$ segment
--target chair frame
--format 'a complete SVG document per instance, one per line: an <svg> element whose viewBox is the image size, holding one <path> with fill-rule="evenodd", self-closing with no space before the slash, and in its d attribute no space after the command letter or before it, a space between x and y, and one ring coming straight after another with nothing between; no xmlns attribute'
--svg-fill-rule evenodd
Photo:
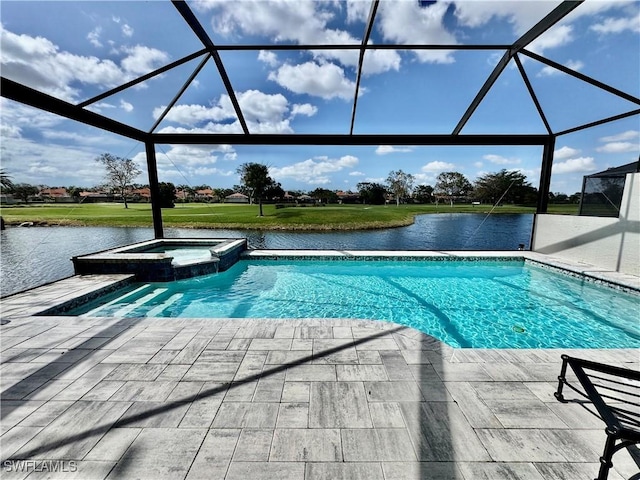
<svg viewBox="0 0 640 480"><path fill-rule="evenodd" d="M634 385L623 380L629 380L640 382L640 371L619 367L577 358L566 355L561 355L563 361L558 381L558 388L554 395L561 403L568 403L563 394L563 389L565 385L590 401L598 412L597 416L603 420L606 425L605 432L607 436L603 454L600 458L600 468L598 476L595 480L607 480L609 471L613 467L612 458L616 452L624 448L640 443L640 384ZM569 365L572 369L585 392L581 391L566 380L566 372ZM615 380L599 376L599 372L621 379ZM614 386L609 386L601 382L608 382ZM607 401L613 401L617 405L612 405ZM617 406L618 403L625 407Z"/></svg>

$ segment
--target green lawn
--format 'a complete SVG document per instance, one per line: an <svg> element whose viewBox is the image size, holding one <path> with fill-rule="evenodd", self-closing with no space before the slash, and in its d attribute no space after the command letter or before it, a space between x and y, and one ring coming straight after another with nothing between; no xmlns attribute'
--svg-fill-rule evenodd
<svg viewBox="0 0 640 480"><path fill-rule="evenodd" d="M200 228L262 229L303 230L332 230L367 229L409 225L416 214L459 213L487 213L492 210L490 205L453 205L402 205L398 206L338 205L277 208L273 205L263 205L264 217L258 217L258 205L195 204L177 204L175 208L162 210L163 225L169 227ZM2 206L0 213L8 225L32 222L36 224L90 226L152 226L151 204L130 204L126 210L122 204L112 203L94 204L55 204L20 206ZM530 207L502 206L493 209L492 214L513 213L534 213L535 209ZM548 208L550 213L576 215L578 205L552 205Z"/></svg>

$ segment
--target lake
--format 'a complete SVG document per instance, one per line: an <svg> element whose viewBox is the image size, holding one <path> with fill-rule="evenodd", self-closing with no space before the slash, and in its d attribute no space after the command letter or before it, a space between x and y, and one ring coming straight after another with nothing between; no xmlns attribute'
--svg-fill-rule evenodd
<svg viewBox="0 0 640 480"><path fill-rule="evenodd" d="M368 231L301 232L189 229L164 228L165 238L230 238L246 237L250 248L259 249L331 249L354 250L517 250L522 243L525 249L529 249L533 220L533 214L502 214L496 215L453 213L418 215L414 224L404 227ZM9 227L0 233L0 291L3 296L74 275L71 257L153 239L153 228L85 227Z"/></svg>

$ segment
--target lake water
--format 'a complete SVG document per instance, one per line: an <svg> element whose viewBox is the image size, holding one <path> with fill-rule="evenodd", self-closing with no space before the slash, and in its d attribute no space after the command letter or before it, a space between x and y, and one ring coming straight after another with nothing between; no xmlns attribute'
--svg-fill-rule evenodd
<svg viewBox="0 0 640 480"><path fill-rule="evenodd" d="M250 248L265 249L332 249L355 250L517 250L521 243L525 249L529 248L533 219L533 214L504 214L487 216L483 214L444 214L418 215L414 224L406 227L379 230L344 232L288 232L165 228L165 238L230 238L247 237ZM83 227L36 227L26 228L12 227L0 232L0 289L3 296L73 275L72 257L153 239L153 228Z"/></svg>

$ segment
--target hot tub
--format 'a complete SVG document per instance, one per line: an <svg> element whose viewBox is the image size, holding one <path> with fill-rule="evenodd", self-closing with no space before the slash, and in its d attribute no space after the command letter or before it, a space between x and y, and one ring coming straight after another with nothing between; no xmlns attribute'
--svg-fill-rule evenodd
<svg viewBox="0 0 640 480"><path fill-rule="evenodd" d="M241 254L247 247L246 239L200 239L161 239L148 241L82 256L73 257L74 270L76 275L94 274L132 273L136 275L136 280L149 282L154 281L162 282L182 279L226 270L237 261Z"/></svg>

